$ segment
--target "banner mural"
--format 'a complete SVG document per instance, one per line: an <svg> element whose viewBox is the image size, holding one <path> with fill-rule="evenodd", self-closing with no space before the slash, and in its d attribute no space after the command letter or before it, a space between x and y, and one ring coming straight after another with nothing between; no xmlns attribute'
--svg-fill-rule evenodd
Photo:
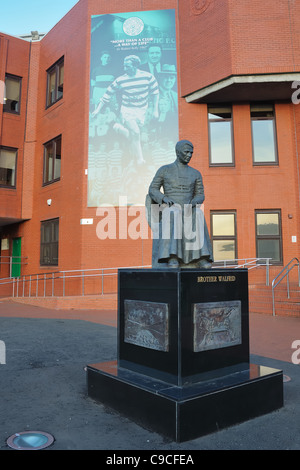
<svg viewBox="0 0 300 470"><path fill-rule="evenodd" d="M175 146L178 139L178 103L175 16L175 10L148 11L91 16L90 106L89 129L88 183L88 207L95 207L109 205L120 206L120 199L128 205L144 205L149 185L158 167L175 161Z"/></svg>

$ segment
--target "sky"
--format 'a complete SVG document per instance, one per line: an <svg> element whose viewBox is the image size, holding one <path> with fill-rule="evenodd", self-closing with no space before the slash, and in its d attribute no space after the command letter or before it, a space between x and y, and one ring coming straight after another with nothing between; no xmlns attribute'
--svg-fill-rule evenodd
<svg viewBox="0 0 300 470"><path fill-rule="evenodd" d="M0 32L15 36L26 35L30 35L32 31L37 31L40 33L46 33L80 0L0 0Z"/></svg>

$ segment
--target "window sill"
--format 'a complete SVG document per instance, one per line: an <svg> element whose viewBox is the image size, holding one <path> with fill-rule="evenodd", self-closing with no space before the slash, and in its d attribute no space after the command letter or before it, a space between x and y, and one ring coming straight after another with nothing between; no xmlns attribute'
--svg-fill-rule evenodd
<svg viewBox="0 0 300 470"><path fill-rule="evenodd" d="M236 167L235 163L231 163L217 164L209 163L209 167L212 168L234 168Z"/></svg>
<svg viewBox="0 0 300 470"><path fill-rule="evenodd" d="M260 163L253 162L253 167L267 167L265 166L270 167L270 166L274 167L279 167L279 163L277 162L258 162Z"/></svg>
<svg viewBox="0 0 300 470"><path fill-rule="evenodd" d="M0 190L6 189L7 190L12 191L12 190L16 191L17 187L16 189L16 186L12 186L2 185L0 183Z"/></svg>
<svg viewBox="0 0 300 470"><path fill-rule="evenodd" d="M52 104L47 106L46 107L44 111L46 115L47 114L53 110L57 109L59 107L64 104L64 99L63 97L61 98Z"/></svg>
<svg viewBox="0 0 300 470"><path fill-rule="evenodd" d="M18 121L21 120L21 115L20 113L6 112L8 111L4 112L3 110L3 119L7 119L16 120Z"/></svg>
<svg viewBox="0 0 300 470"><path fill-rule="evenodd" d="M57 179L47 182L43 182L42 187L45 188L51 186L53 184L60 182L61 178L57 178Z"/></svg>
<svg viewBox="0 0 300 470"><path fill-rule="evenodd" d="M57 272L52 270L54 269L52 268L58 268L58 265L54 265L46 264L44 265L40 264L40 269L47 269L47 268L51 269L51 272ZM42 272L41 274L43 274Z"/></svg>

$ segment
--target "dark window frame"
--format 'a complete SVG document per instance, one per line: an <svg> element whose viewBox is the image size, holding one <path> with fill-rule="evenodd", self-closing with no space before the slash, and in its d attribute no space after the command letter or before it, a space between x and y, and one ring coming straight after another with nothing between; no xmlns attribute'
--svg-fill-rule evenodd
<svg viewBox="0 0 300 470"><path fill-rule="evenodd" d="M276 117L275 106L273 103L268 103L264 102L262 103L251 103L250 106L251 133L252 153L252 158L253 166L279 166L278 152L277 131ZM255 161L254 135L253 128L253 121L272 121L273 125L273 133L274 147L275 157L274 161ZM273 108L273 116L256 116L252 117L251 113L253 112L251 108L256 106L264 107L263 106L269 107L268 106Z"/></svg>
<svg viewBox="0 0 300 470"><path fill-rule="evenodd" d="M55 172L56 153L57 142L60 138L60 145L62 150L62 136L61 134L43 144L43 163L44 161L43 168L43 186L47 186L48 185L56 182L60 180L61 174L61 168L59 177L54 178ZM47 160L46 162L47 154L47 147L51 144L52 144L53 152L52 173L52 179L50 180L46 180L47 170Z"/></svg>
<svg viewBox="0 0 300 470"><path fill-rule="evenodd" d="M59 218L55 218L53 219L49 219L41 222L40 245L40 266L58 266L58 261L59 239ZM43 240L45 229L49 226L52 233L53 238L47 242ZM49 255L47 261L45 254L45 247L47 250ZM56 226L57 223L57 240L55 240ZM53 257L56 252L57 254L57 258Z"/></svg>
<svg viewBox="0 0 300 470"><path fill-rule="evenodd" d="M207 107L208 129L209 154L209 167L235 167L235 156L234 137L233 114L233 108L231 104L208 104ZM211 135L210 123L214 122L230 122L230 128L231 146L232 162L226 162L222 163L220 162L216 163L212 162L212 148L211 144L212 140ZM224 118L220 119L216 118L209 118L209 108L230 108L231 112L231 118Z"/></svg>
<svg viewBox="0 0 300 470"><path fill-rule="evenodd" d="M47 109L59 101L63 98L63 89L61 96L58 96L59 89L59 73L61 65L65 66L64 65L64 56L63 56L45 72L47 72L47 80L46 101L46 109ZM54 95L53 99L50 99L50 78L53 73L55 74L55 84Z"/></svg>
<svg viewBox="0 0 300 470"><path fill-rule="evenodd" d="M238 255L238 250L237 229L237 214L236 210L212 210L210 213L210 218L211 236L212 248L214 243L214 241L222 240L227 241L234 241L234 242L235 250L234 248L235 254L234 259L237 259ZM233 215L234 217L234 235L214 235L213 230L213 216L216 215ZM216 260L215 259L214 264L222 264L222 260Z"/></svg>
<svg viewBox="0 0 300 470"><path fill-rule="evenodd" d="M266 258L266 256L258 256L258 240L279 240L279 260L274 261L270 260L270 264L275 265L283 265L283 250L282 241L283 243L282 236L282 220L281 209L256 209L255 212L255 233L256 253L256 257L259 258L259 257ZM258 229L257 216L259 214L278 214L278 221L279 235L258 235L257 230Z"/></svg>
<svg viewBox="0 0 300 470"><path fill-rule="evenodd" d="M1 184L1 181L0 184L0 188L12 189L16 189L17 181L17 172L18 154L18 150L19 149L5 146L0 146L0 153L2 149L3 150L6 150L15 152L15 172L14 181L14 185Z"/></svg>
<svg viewBox="0 0 300 470"><path fill-rule="evenodd" d="M6 101L3 105L3 112L4 112L16 115L20 115L21 108L21 104L22 84L22 77L16 75L10 74L6 73L8 74L5 74L5 82L7 78L8 79L13 80L19 83L19 93L18 110L16 111L17 110L6 109L7 104ZM6 90L5 93L5 97L7 100L6 95Z"/></svg>

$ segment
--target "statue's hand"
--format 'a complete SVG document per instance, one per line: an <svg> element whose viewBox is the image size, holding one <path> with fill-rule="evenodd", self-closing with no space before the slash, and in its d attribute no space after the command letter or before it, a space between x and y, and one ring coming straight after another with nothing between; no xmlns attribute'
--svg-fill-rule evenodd
<svg viewBox="0 0 300 470"><path fill-rule="evenodd" d="M195 206L200 205L204 202L198 199L200 198L193 198L190 202L190 203L192 207L197 207Z"/></svg>
<svg viewBox="0 0 300 470"><path fill-rule="evenodd" d="M164 203L168 205L168 206L172 206L174 203L174 201L166 196L165 195L162 201Z"/></svg>

